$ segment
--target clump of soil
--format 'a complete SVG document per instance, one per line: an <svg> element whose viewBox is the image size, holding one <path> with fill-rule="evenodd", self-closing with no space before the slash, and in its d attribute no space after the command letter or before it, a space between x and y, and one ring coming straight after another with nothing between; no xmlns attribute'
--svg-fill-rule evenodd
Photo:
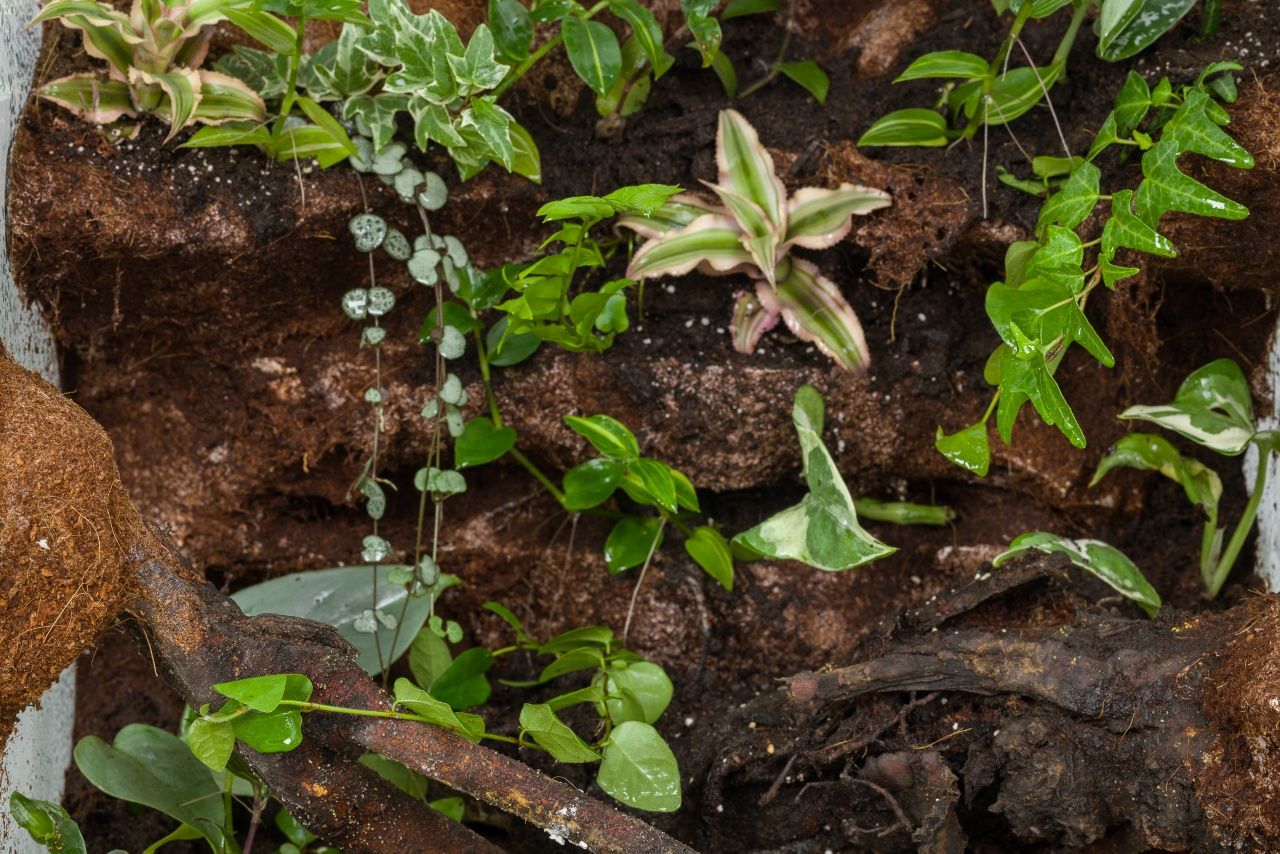
<svg viewBox="0 0 1280 854"><path fill-rule="evenodd" d="M99 636L120 611L127 592L127 550L145 529L121 484L110 441L104 430L85 412L36 375L15 364L0 347L0 673L0 744L7 738L17 714L38 699L68 665Z"/></svg>

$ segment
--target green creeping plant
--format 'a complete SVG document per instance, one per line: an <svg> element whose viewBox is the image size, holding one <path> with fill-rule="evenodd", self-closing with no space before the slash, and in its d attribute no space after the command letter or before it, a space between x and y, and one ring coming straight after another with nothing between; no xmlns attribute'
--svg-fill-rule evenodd
<svg viewBox="0 0 1280 854"><path fill-rule="evenodd" d="M1071 539L1047 532L1032 532L1021 535L1013 540L1007 550L993 559L993 566L998 568L1008 561L1034 550L1048 554L1064 554L1076 565L1108 584L1122 596L1134 602L1152 619L1157 616L1162 603L1159 595L1129 558L1113 546L1094 539Z"/></svg>
<svg viewBox="0 0 1280 854"><path fill-rule="evenodd" d="M242 77L269 101L280 99L280 116L272 129L245 125L197 135L190 145L268 144L280 134L294 103L313 121L321 125L320 114L330 115L320 104L333 104L337 114L367 140L351 143L341 125L333 121L348 144L327 151L322 166L351 156L367 164L390 146L400 117L408 116L417 148L425 152L433 142L446 149L464 179L474 176L492 162L537 182L541 175L540 155L529 133L496 103L495 88L510 70L496 57L494 35L487 25L480 25L465 44L453 24L436 10L416 16L403 0L372 0L368 14L343 15L344 26L339 38L309 56L301 55L300 40L273 47L274 53L240 46L219 61L218 67Z"/></svg>
<svg viewBox="0 0 1280 854"><path fill-rule="evenodd" d="M1228 577L1254 523L1261 495L1266 485L1269 455L1280 450L1280 431L1258 429L1254 419L1252 398L1245 376L1236 362L1222 358L1195 371L1181 384L1172 402L1164 405L1131 406L1118 417L1128 420L1143 420L1168 429L1204 448L1234 458L1255 445L1260 456L1250 499L1228 542L1224 543L1226 528L1218 525L1222 483L1217 473L1197 460L1183 455L1162 436L1134 432L1120 441L1102 459L1090 485L1096 484L1108 473L1119 466L1159 472L1182 486L1189 501L1202 508L1206 516L1200 555L1200 573L1210 597L1217 595Z"/></svg>
<svg viewBox="0 0 1280 854"><path fill-rule="evenodd" d="M752 126L736 110L721 111L717 137L718 184L707 184L719 199L717 203L692 194L678 194L653 215L624 216L618 223L649 239L634 253L627 275L635 279L686 274L696 269L709 275L747 275L755 283L752 291L738 295L732 321L735 349L749 354L763 335L781 319L796 336L815 345L839 365L850 371L864 371L871 360L860 322L838 288L812 262L790 256L792 247L819 249L834 246L851 231L853 215L864 215L891 204L885 192L846 183L835 189L804 188L788 199L771 157Z"/></svg>
<svg viewBox="0 0 1280 854"><path fill-rule="evenodd" d="M601 352L611 346L615 336L629 328L625 291L636 283L630 278L610 280L594 291L583 286L578 273L604 267L609 250L591 237L591 228L618 215L648 216L655 213L682 188L655 183L620 188L605 196L577 196L549 202L537 211L545 223L558 223L557 230L543 241L539 251L545 253L531 262L503 267L498 273L515 295L495 307L506 315L506 324L493 355L502 356L509 335L531 335L540 340L554 343L566 350ZM545 252L552 244L561 247L553 252Z"/></svg>
<svg viewBox="0 0 1280 854"><path fill-rule="evenodd" d="M860 138L857 146L944 146L959 138L971 138L984 126L1008 124L1047 98L1054 84L1065 77L1068 58L1088 13L1097 8L1094 30L1098 39L1096 54L1110 63L1135 55L1169 31L1195 6L1195 0L992 0L997 14L1011 13L1015 17L1006 36L992 60L961 50L936 51L916 58L894 82L928 79L947 80L936 109L912 108L896 111L877 120ZM1047 18L1069 6L1073 15L1050 62L1044 66L1010 66L1010 59L1027 22ZM1220 0L1206 0L1204 36L1213 34L1220 16ZM957 127L948 122L949 113Z"/></svg>
<svg viewBox="0 0 1280 854"><path fill-rule="evenodd" d="M32 23L54 20L81 32L85 53L108 63L108 74L82 73L55 80L40 87L39 95L92 122L105 125L144 113L158 116L170 123L167 141L191 124L219 125L239 121L261 121L266 115L262 99L242 81L232 76L199 68L207 52L214 24L237 17L252 20L258 15L247 0L163 3L159 0L134 0L129 15L97 0L54 0L44 6Z"/></svg>
<svg viewBox="0 0 1280 854"><path fill-rule="evenodd" d="M1172 242L1156 230L1166 212L1181 212L1231 220L1246 218L1249 210L1186 175L1179 167L1179 158L1190 152L1242 169L1253 168L1254 158L1223 130L1230 117L1211 95L1210 77L1240 69L1236 63L1216 63L1205 69L1194 83L1175 90L1166 77L1151 89L1142 77L1131 71L1086 157L1072 167L1061 187L1043 204L1036 225L1037 240L1016 242L1007 249L1004 281L989 286L985 308L1002 342L987 362L983 377L997 389L981 420L951 435L938 428L935 447L949 460L984 477L991 462L987 423L994 412L999 436L1008 445L1020 409L1029 401L1046 423L1057 427L1075 447L1085 447L1085 435L1053 375L1072 344L1078 344L1107 368L1114 364L1113 356L1084 313L1089 296L1101 283L1110 289L1139 270L1121 263L1119 253L1124 249L1165 257L1176 255ZM1101 172L1093 161L1113 145L1141 151L1143 180L1137 189L1101 193ZM1110 205L1099 237L1086 242L1076 232L1103 199Z"/></svg>

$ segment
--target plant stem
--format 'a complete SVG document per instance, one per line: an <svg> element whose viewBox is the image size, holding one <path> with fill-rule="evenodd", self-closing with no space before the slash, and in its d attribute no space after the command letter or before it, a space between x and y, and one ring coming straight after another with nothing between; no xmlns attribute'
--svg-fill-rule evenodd
<svg viewBox="0 0 1280 854"><path fill-rule="evenodd" d="M562 31L558 33L524 59L507 74L502 81L492 92L492 97L496 100L523 77L540 59L560 45L563 41ZM592 18L607 7L607 0L601 0L582 16L584 20Z"/></svg>
<svg viewBox="0 0 1280 854"><path fill-rule="evenodd" d="M794 14L795 0L791 0L788 5L787 12L783 22L784 32L775 60L771 65L767 75L757 80L740 90L735 100L746 98L773 82L781 71L779 67L784 60L791 41L791 24Z"/></svg>
<svg viewBox="0 0 1280 854"><path fill-rule="evenodd" d="M306 16L299 16L296 21L296 31L294 52L289 57L290 66L288 83L282 102L280 111L272 130L272 146L273 152L278 146L279 141L284 129L284 123L291 111L296 98L296 91L302 56L306 20Z"/></svg>
<svg viewBox="0 0 1280 854"><path fill-rule="evenodd" d="M412 713L401 712L397 710L379 710L352 708L315 703L308 701L282 700L279 705L297 708L301 712L324 712L351 716L410 721L436 726L440 725L423 716ZM513 737L485 732L481 738L529 747L538 747Z"/></svg>
<svg viewBox="0 0 1280 854"><path fill-rule="evenodd" d="M1032 3L1025 3L1016 18L999 50L989 66L988 76L983 81L981 96L982 109L974 112L965 128L963 136L972 139L980 125L984 125L991 90L999 73L1003 73L1003 68L1013 47L1028 19L1032 8Z"/></svg>
<svg viewBox="0 0 1280 854"><path fill-rule="evenodd" d="M1216 597L1227 578L1252 528L1267 480L1270 454L1269 450L1259 445L1259 458L1252 493L1243 513L1208 585L1209 597Z"/></svg>
<svg viewBox="0 0 1280 854"><path fill-rule="evenodd" d="M255 784L250 824L245 837L242 854L251 854L265 804L260 792L259 787Z"/></svg>
<svg viewBox="0 0 1280 854"><path fill-rule="evenodd" d="M1083 0L1076 8L1068 28L1061 41L1052 59L1052 64L1060 64L1063 68L1062 79L1065 79L1065 69L1070 52L1078 35L1087 12L1094 4L1094 0Z"/></svg>
<svg viewBox="0 0 1280 854"><path fill-rule="evenodd" d="M514 446L508 453L532 476L564 507L566 499L565 495L531 460Z"/></svg>
<svg viewBox="0 0 1280 854"><path fill-rule="evenodd" d="M664 515L654 536L631 597L622 635L622 646L626 646L630 627L634 613L635 607L639 592L668 519Z"/></svg>
<svg viewBox="0 0 1280 854"><path fill-rule="evenodd" d="M1217 507L1208 513L1202 537L1200 561L1200 569L1203 582L1206 588L1210 586L1217 556L1213 547L1218 538L1219 532Z"/></svg>

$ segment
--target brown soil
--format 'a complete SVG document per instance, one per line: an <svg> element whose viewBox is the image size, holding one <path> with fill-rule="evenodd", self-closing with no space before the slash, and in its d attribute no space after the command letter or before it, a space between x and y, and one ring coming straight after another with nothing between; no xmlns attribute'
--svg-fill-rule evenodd
<svg viewBox="0 0 1280 854"><path fill-rule="evenodd" d="M0 565L0 637L6 638L0 656L0 671L6 675L0 687L0 745L5 741L18 713L39 698L65 668L105 630L119 612L128 592L124 545L134 541L142 523L120 484L107 434L84 411L66 401L56 389L10 360L0 347Z"/></svg>
<svg viewBox="0 0 1280 854"><path fill-rule="evenodd" d="M1119 362L1110 372L1077 352L1058 375L1090 438L1089 450L1075 453L1057 431L1024 414L1011 449L997 445L990 478L976 483L932 451L935 425L957 428L979 416L988 398L981 367L996 340L982 309L985 286L1000 276L1003 246L1029 232L1035 200L990 181L990 219L981 219L982 141L948 150L856 150L852 143L875 115L933 101L933 83L888 84L911 55L955 46L990 54L1000 37L988 3L803 1L793 56L818 56L833 76L825 109L783 80L736 105L760 130L791 186L851 180L889 188L896 205L862 222L847 244L814 257L842 287L864 323L875 361L867 377L844 375L803 344L776 334L752 357L733 352L725 332L734 286L693 276L647 289L644 322L601 358L545 351L497 378L499 401L534 461L556 473L586 458L584 444L560 422L565 412L609 412L634 427L647 451L685 470L704 491L704 509L729 532L739 530L799 498L798 459L788 413L795 387L810 381L828 398L831 444L854 493L952 504L960 517L950 529L872 528L901 552L865 570L834 576L770 562L744 565L731 595L707 579L676 545L660 552L640 594L632 645L669 668L678 694L663 723L683 759L685 720L701 722L772 687L777 676L849 660L887 619L971 579L1012 536L1035 527L1108 540L1128 552L1175 609L1225 608L1257 582L1243 576L1212 606L1202 602L1194 567L1200 520L1175 484L1129 472L1085 490L1100 452L1126 431L1113 415L1131 402L1166 399L1181 376L1209 359L1232 354L1260 381L1274 315L1270 234L1278 229L1275 77L1244 75L1233 129L1259 158L1253 173L1207 168L1208 181L1254 210L1245 224L1165 223L1183 253L1089 306ZM247 152L166 149L154 125L120 149L57 109L33 100L15 149L10 200L13 258L21 285L47 308L61 344L67 388L112 437L124 483L148 520L163 525L211 580L229 590L274 574L353 562L368 523L349 486L370 445L369 411L362 398L374 375L337 300L368 274L347 240L345 221L361 207L359 179L346 169L294 172ZM558 59L515 91L510 107L541 143L546 179L541 189L492 169L454 192L433 227L460 236L482 267L525 256L543 237L532 214L543 200L643 181L695 182L713 176L714 114L726 104L718 83L688 51L619 134L596 135L594 110ZM542 635L585 623L621 626L635 578L608 576L599 553L607 527L583 518L575 530L521 470L497 464L469 475L470 492L447 505L443 565L467 581L445 604L477 643L505 643L503 624L477 608L489 598L507 602ZM408 482L426 452L420 409L431 368L413 342L430 299L390 261L379 259L378 278L398 293L384 356L391 399L383 460L405 495L394 495L383 528L395 546L411 544L416 505ZM171 726L175 707L148 698L135 712L130 697L151 696L145 659L133 659L123 681L106 678L135 653L113 640L80 672L82 706L76 733L108 735L131 717ZM1201 45L1176 32L1135 67L1185 80L1207 61L1249 50L1246 62L1277 58L1280 24L1254 3L1228 2L1222 34ZM1053 99L1071 147L1082 150L1128 67L1097 63L1085 34ZM990 163L1028 172L1022 153L1057 153L1057 131L1044 110L990 136ZM745 82L782 35L767 19L726 24L726 47ZM74 812L113 845L126 813L71 772ZM1061 590L1009 602L992 620L1023 612L1070 618ZM365 184L372 208L409 231L404 208L375 182ZM112 618L114 603L106 602L66 650L68 661ZM44 77L65 73L75 44L50 38ZM1220 464L1231 518L1246 494L1238 470ZM1028 27L1028 50L1048 54L1061 23ZM1107 589L1077 577L1074 594L1103 599ZM1136 182L1137 166L1112 163L1120 187ZM522 678L534 665L517 661L503 677ZM499 705L517 708L521 694L500 692ZM994 840L1009 828L984 816ZM479 401L478 376L460 368Z"/></svg>

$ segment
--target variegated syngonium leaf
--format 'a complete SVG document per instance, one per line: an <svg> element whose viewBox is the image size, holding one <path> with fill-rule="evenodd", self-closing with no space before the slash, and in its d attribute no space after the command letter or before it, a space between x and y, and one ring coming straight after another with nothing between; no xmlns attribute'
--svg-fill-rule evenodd
<svg viewBox="0 0 1280 854"><path fill-rule="evenodd" d="M859 525L853 501L846 486L821 438L824 418L824 405L820 393L806 384L798 390L793 408L793 418L800 445L805 477L809 492L801 502L734 538L733 543L764 558L799 561L825 571L844 571L885 557L897 551L873 537Z"/></svg>
<svg viewBox="0 0 1280 854"><path fill-rule="evenodd" d="M1071 539L1047 532L1030 532L1015 538L1008 549L992 560L993 567L999 567L1009 560L1034 550L1049 554L1064 554L1077 566L1096 576L1122 595L1138 604L1150 618L1156 617L1161 606L1161 598L1132 561L1118 549L1106 543L1092 539Z"/></svg>
<svg viewBox="0 0 1280 854"><path fill-rule="evenodd" d="M1132 433L1119 440L1102 459L1089 485L1094 486L1113 469L1123 467L1155 471L1182 485L1189 501L1203 507L1211 517L1215 516L1222 492L1222 483L1216 472L1196 459L1182 455L1169 441L1160 436L1146 433Z"/></svg>
<svg viewBox="0 0 1280 854"><path fill-rule="evenodd" d="M1194 371L1180 386L1172 402L1164 405L1129 407L1119 417L1123 419L1145 420L1171 430L1200 445L1221 454L1232 456L1238 455L1246 449L1257 433L1252 410L1252 399L1247 380L1237 363L1229 359L1219 359Z"/></svg>

